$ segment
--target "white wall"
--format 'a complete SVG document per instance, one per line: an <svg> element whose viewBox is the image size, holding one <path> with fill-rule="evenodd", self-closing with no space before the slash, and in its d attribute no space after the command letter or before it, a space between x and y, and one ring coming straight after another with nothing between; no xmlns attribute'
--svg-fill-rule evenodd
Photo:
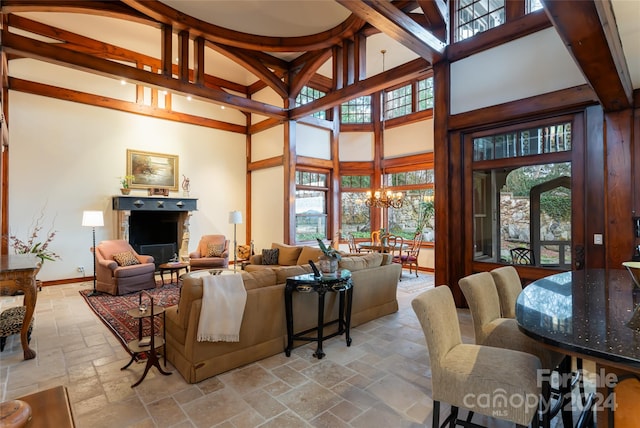
<svg viewBox="0 0 640 428"><path fill-rule="evenodd" d="M132 149L179 155L179 177L185 174L191 181L191 196L198 199L198 210L192 214L190 251L195 249L200 235L214 233L233 234L232 226L228 224L228 212L237 209L245 212L245 136L192 125L152 118L17 92L10 90L9 207L9 232L25 239L34 221L43 209L45 213L41 238L52 224L58 232L50 248L61 255L62 261L46 262L38 279L51 280L78 277L77 266L84 266L88 276L92 273L92 257L89 251L92 241L91 230L81 226L82 210L104 210L106 227L96 229L96 240L116 238L115 212L111 208L111 196L119 194L119 177L126 174L126 149ZM245 243L245 225L238 225L238 243ZM133 190L132 194L147 195L145 190ZM169 194L174 197L181 196L181 191Z"/></svg>
<svg viewBox="0 0 640 428"><path fill-rule="evenodd" d="M434 143L434 137L433 120L430 119L398 127L386 129L384 133L384 138L383 157L386 158L405 156L433 151Z"/></svg>
<svg viewBox="0 0 640 428"><path fill-rule="evenodd" d="M252 206L252 237L254 241L254 247L256 254L260 254L263 248L271 248L271 242L283 242L284 232L283 220L284 216L284 171L283 167L275 167L254 171L251 178L252 182L251 204Z"/></svg>
<svg viewBox="0 0 640 428"><path fill-rule="evenodd" d="M296 127L296 151L297 155L305 156L322 159L329 160L331 159L331 132L327 130L298 123Z"/></svg>
<svg viewBox="0 0 640 428"><path fill-rule="evenodd" d="M544 30L482 52L451 64L451 82L450 86L451 96L451 114L456 114L576 86L587 83L553 27Z"/></svg>
<svg viewBox="0 0 640 428"><path fill-rule="evenodd" d="M339 138L339 160L343 162L348 161L373 161L374 157L374 149L373 132L341 132Z"/></svg>

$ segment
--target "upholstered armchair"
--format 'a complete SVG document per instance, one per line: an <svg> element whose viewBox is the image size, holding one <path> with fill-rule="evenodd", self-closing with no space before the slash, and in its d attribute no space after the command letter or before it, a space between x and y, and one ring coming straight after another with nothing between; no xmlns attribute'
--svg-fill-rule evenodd
<svg viewBox="0 0 640 428"><path fill-rule="evenodd" d="M229 242L224 235L203 235L200 240L197 249L189 254L190 260L190 271L205 269L222 268L227 268L229 260Z"/></svg>
<svg viewBox="0 0 640 428"><path fill-rule="evenodd" d="M96 290L114 295L120 295L155 287L155 264L152 256L138 254L126 240L107 240L99 243L96 247Z"/></svg>

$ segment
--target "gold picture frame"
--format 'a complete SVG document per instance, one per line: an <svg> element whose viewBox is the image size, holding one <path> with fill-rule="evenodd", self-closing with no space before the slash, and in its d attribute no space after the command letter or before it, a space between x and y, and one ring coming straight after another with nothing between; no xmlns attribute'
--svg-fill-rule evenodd
<svg viewBox="0 0 640 428"><path fill-rule="evenodd" d="M130 188L137 189L146 189L150 188L157 189L167 189L173 191L178 191L178 178L179 174L178 167L178 155L164 154L127 149L127 174L134 177L131 181Z"/></svg>

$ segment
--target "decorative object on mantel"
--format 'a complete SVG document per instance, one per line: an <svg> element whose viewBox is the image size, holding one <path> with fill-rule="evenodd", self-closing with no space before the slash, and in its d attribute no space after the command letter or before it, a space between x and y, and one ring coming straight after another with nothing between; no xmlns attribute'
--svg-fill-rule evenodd
<svg viewBox="0 0 640 428"><path fill-rule="evenodd" d="M165 188L149 188L148 191L148 195L151 196L163 196L168 197L169 195L169 189Z"/></svg>
<svg viewBox="0 0 640 428"><path fill-rule="evenodd" d="M183 196L188 197L190 192L190 179L183 174L182 188L183 190Z"/></svg>
<svg viewBox="0 0 640 428"><path fill-rule="evenodd" d="M125 175L124 177L120 177L121 191L122 195L129 195L131 189L130 188L130 183L136 178L132 175Z"/></svg>
<svg viewBox="0 0 640 428"><path fill-rule="evenodd" d="M127 174L135 177L130 187L143 189L150 188L165 188L170 191L178 191L178 156L174 155L139 151L127 149Z"/></svg>
<svg viewBox="0 0 640 428"><path fill-rule="evenodd" d="M330 245L328 248L320 238L316 238L318 242L320 248L323 253L319 260L319 265L320 271L326 274L334 274L337 270L338 266L338 262L341 260L341 256L338 250L331 247Z"/></svg>

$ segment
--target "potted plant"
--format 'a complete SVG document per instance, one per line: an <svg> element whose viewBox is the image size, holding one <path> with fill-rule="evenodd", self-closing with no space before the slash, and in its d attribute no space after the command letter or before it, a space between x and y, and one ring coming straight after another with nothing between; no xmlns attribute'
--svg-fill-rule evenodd
<svg viewBox="0 0 640 428"><path fill-rule="evenodd" d="M122 194L127 196L130 192L130 182L131 182L136 178L132 175L124 175L126 176L120 178L121 189L120 189Z"/></svg>
<svg viewBox="0 0 640 428"><path fill-rule="evenodd" d="M338 267L338 263L341 259L341 255L338 250L330 246L326 246L324 242L320 238L316 238L318 242L320 248L323 253L319 260L319 266L320 270L324 273L332 274L336 272Z"/></svg>

